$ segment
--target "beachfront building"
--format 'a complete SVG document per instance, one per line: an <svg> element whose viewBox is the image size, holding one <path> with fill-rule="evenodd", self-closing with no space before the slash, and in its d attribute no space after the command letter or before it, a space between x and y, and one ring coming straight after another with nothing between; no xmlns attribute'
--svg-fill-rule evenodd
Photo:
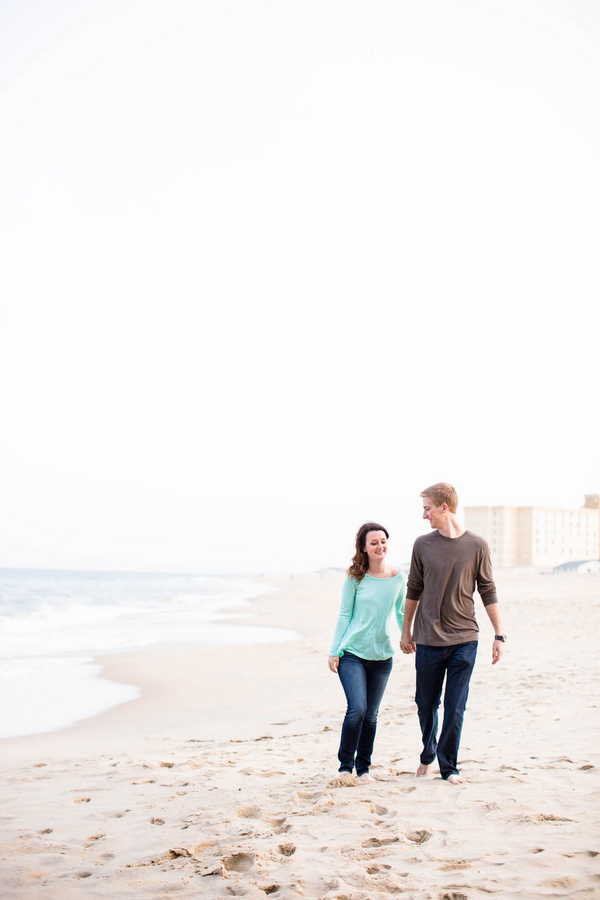
<svg viewBox="0 0 600 900"><path fill-rule="evenodd" d="M570 561L600 560L600 520L599 495L586 495L584 508L569 510L535 507L493 506L465 507L465 528L484 537L490 547L493 566L521 566L554 567Z"/></svg>
<svg viewBox="0 0 600 900"><path fill-rule="evenodd" d="M600 576L600 560L587 560L583 561L576 561L564 563L558 566L554 567L553 571L558 574L571 574L584 575L595 574Z"/></svg>

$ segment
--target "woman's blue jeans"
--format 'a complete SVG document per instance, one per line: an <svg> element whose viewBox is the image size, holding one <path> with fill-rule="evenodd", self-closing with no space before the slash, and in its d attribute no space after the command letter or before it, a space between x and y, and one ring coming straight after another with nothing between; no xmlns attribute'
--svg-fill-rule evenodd
<svg viewBox="0 0 600 900"><path fill-rule="evenodd" d="M477 653L478 641L469 642L448 646L417 645L416 658L416 700L423 741L423 750L420 757L421 764L430 765L434 761L437 753L441 776L445 778L454 773L458 774L458 752L470 681ZM438 743L437 737L439 708L444 678L446 682L444 697L444 719Z"/></svg>
<svg viewBox="0 0 600 900"><path fill-rule="evenodd" d="M367 772L370 766L376 731L378 710L392 669L393 657L383 660L366 660L346 651L339 661L338 674L347 699L347 712L343 723L338 758L340 763L339 772L352 772L354 767L359 776Z"/></svg>

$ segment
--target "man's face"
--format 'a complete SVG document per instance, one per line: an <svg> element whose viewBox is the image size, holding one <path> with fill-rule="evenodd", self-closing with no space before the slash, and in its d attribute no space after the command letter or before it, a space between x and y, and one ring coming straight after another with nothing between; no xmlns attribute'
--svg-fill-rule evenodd
<svg viewBox="0 0 600 900"><path fill-rule="evenodd" d="M447 503L439 507L435 505L433 500L428 497L423 497L423 518L429 521L431 528L435 529L441 527L448 509Z"/></svg>

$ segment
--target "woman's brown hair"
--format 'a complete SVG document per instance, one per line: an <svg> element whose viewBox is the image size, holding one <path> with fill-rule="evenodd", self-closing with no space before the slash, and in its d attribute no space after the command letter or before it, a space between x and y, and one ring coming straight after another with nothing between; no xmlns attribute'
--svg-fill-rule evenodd
<svg viewBox="0 0 600 900"><path fill-rule="evenodd" d="M389 532L381 525L374 522L367 522L360 527L356 535L355 542L355 552L350 565L346 573L349 577L353 577L357 582L361 581L367 573L369 563L368 556L365 549L367 534L372 531L382 531L386 534L386 539L389 539Z"/></svg>

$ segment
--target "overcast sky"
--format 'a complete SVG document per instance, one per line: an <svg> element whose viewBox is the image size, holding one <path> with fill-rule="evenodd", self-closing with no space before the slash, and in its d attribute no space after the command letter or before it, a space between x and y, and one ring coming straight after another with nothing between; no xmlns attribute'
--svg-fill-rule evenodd
<svg viewBox="0 0 600 900"><path fill-rule="evenodd" d="M455 483L462 503L577 507L600 486L598 403L598 249L600 245L600 7L595 0L406 0L279 0L4 0L0 5L1 236L2 262L0 496L0 566L237 572L273 572L348 565L355 531L367 517L381 521L392 533L390 559L406 562L415 536L422 532L420 490L438 479Z"/></svg>

